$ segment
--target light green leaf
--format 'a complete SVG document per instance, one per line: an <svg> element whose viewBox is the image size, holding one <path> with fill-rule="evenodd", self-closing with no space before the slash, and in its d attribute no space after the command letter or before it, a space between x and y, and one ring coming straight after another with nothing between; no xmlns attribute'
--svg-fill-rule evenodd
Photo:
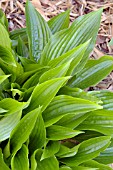
<svg viewBox="0 0 113 170"><path fill-rule="evenodd" d="M70 71L69 72L73 71L74 69L81 60L88 45L88 42L85 43L80 45L70 50L59 57L49 61L48 65L53 68L59 66L68 62L72 60L70 68Z"/></svg>
<svg viewBox="0 0 113 170"><path fill-rule="evenodd" d="M64 95L60 95L56 97L55 97L48 107L43 113L43 117L45 124L45 126L49 126L55 123L62 118L63 119L62 117L66 115L67 115L67 117L71 114L73 114L73 116L79 117L79 114L82 113L87 113L87 112L102 108L103 107L99 105L87 100L76 98L69 96Z"/></svg>
<svg viewBox="0 0 113 170"><path fill-rule="evenodd" d="M56 156L61 158L70 157L71 157L77 154L78 150L78 149L80 145L75 145L74 147L70 148L62 144L60 145L60 149L58 153L56 153Z"/></svg>
<svg viewBox="0 0 113 170"><path fill-rule="evenodd" d="M30 98L30 103L27 109L25 110L30 111L38 107L40 106L38 105L42 106L42 111L44 111L46 107L47 107L54 97L63 84L70 78L68 77L61 77L63 78L58 78L47 81L41 84L38 84L35 88Z"/></svg>
<svg viewBox="0 0 113 170"><path fill-rule="evenodd" d="M82 89L84 89L88 87L93 86L95 85L108 75L112 70L113 68L113 58L109 56L104 56L97 60L89 60L82 71L81 70L78 74L71 78L71 80L70 80L68 85L71 87L78 87Z"/></svg>
<svg viewBox="0 0 113 170"><path fill-rule="evenodd" d="M6 48L10 50L11 48L11 44L10 39L8 33L3 25L0 23L0 46L3 46L1 47Z"/></svg>
<svg viewBox="0 0 113 170"><path fill-rule="evenodd" d="M11 150L11 154L12 152L13 154L20 149L22 145L29 137L29 136L33 129L36 122L38 116L39 116L41 109L40 107L38 108L34 110L33 110L25 115L13 130L10 136L10 141L9 141Z"/></svg>
<svg viewBox="0 0 113 170"><path fill-rule="evenodd" d="M28 148L24 145L21 146L23 147L19 150L18 151L12 158L11 161L11 166L12 170L29 170L29 166L28 153Z"/></svg>
<svg viewBox="0 0 113 170"><path fill-rule="evenodd" d="M72 166L76 166L86 161L90 160L94 158L100 154L100 152L104 151L109 145L110 143L110 137L108 136L100 136L102 137L98 137L94 138L84 141L80 144L80 146L76 155L70 158L68 158L62 159L62 162L66 163L66 165Z"/></svg>
<svg viewBox="0 0 113 170"><path fill-rule="evenodd" d="M10 168L6 165L4 161L2 151L0 147L0 170L10 170Z"/></svg>
<svg viewBox="0 0 113 170"><path fill-rule="evenodd" d="M8 32L8 21L2 9L0 9L0 21L3 25L3 26L7 27L6 28Z"/></svg>
<svg viewBox="0 0 113 170"><path fill-rule="evenodd" d="M59 141L49 141L45 147L41 157L41 161L42 160L46 158L48 158L54 156L54 154L55 154L59 151L60 147L60 145Z"/></svg>
<svg viewBox="0 0 113 170"><path fill-rule="evenodd" d="M47 158L41 161L37 160L37 169L35 170L55 170L53 169L58 170L59 170L59 163L57 159L56 159L54 155L53 157Z"/></svg>
<svg viewBox="0 0 113 170"><path fill-rule="evenodd" d="M45 159L41 161L42 150L40 149L38 150L36 150L31 157L31 170L51 170L56 169L54 170L59 170L59 163L55 156L50 157Z"/></svg>
<svg viewBox="0 0 113 170"><path fill-rule="evenodd" d="M26 80L22 87L28 89L31 87L36 86L39 82L39 80L40 76L48 69L45 67L41 67L43 68L36 70L38 71L35 70L31 72L34 73L34 74L27 79L27 82ZM24 75L26 76L25 73ZM21 81L22 81L22 80L21 79Z"/></svg>
<svg viewBox="0 0 113 170"><path fill-rule="evenodd" d="M60 66L54 68L47 71L43 74L42 75L39 80L39 83L42 83L48 80L60 77L64 77L66 74L70 66L70 62L66 63Z"/></svg>
<svg viewBox="0 0 113 170"><path fill-rule="evenodd" d="M39 69L37 65L37 68L33 69L29 71L26 71L17 78L16 82L21 85L26 82L27 83L28 85L29 84L28 86L32 87L30 85L30 83L29 85L30 82L30 78L36 73L38 74L39 72L39 74L44 72L42 71L44 71L48 68L44 67L39 67ZM29 70L30 68L30 64L28 64ZM35 67L34 63L33 66ZM31 65L32 65L32 64L31 63ZM31 68L32 68L32 67L31 66ZM38 77L37 78L38 80ZM28 83L27 82L29 82L29 83ZM24 84L24 86L25 86L25 85Z"/></svg>
<svg viewBox="0 0 113 170"><path fill-rule="evenodd" d="M61 140L71 138L78 135L79 134L84 133L82 131L74 130L71 129L66 127L56 125L52 125L52 126L46 128L47 136L48 139L51 140Z"/></svg>
<svg viewBox="0 0 113 170"><path fill-rule="evenodd" d="M53 34L57 32L66 28L68 28L69 24L69 16L70 10L66 10L68 11L63 12L60 14L54 17L48 21L48 24Z"/></svg>
<svg viewBox="0 0 113 170"><path fill-rule="evenodd" d="M94 168L81 166L75 166L71 168L73 169L71 170L98 170L98 168Z"/></svg>
<svg viewBox="0 0 113 170"><path fill-rule="evenodd" d="M112 168L111 168L107 165L101 164L93 160L89 160L91 161L87 161L82 164L82 166L86 166L90 168L95 168L101 170L112 170Z"/></svg>
<svg viewBox="0 0 113 170"><path fill-rule="evenodd" d="M7 47L3 47L1 44L0 47L0 56L1 60L5 62L7 64L12 65L16 67L16 63L13 55L11 51L11 49L10 51Z"/></svg>
<svg viewBox="0 0 113 170"><path fill-rule="evenodd" d="M0 75L0 84L10 76L11 75Z"/></svg>
<svg viewBox="0 0 113 170"><path fill-rule="evenodd" d="M36 122L32 131L29 137L29 143L28 148L29 146L29 152L32 153L37 149L42 148L44 145L46 141L46 131L43 119L41 114L41 112L37 118Z"/></svg>
<svg viewBox="0 0 113 170"><path fill-rule="evenodd" d="M82 61L79 65L79 70L83 67L87 60L87 59L95 44L96 38L97 33L99 28L102 9L99 10L86 15L82 16L75 20L70 28L59 32L55 34L51 37L49 41L45 47L43 51L40 59L40 63L45 65L48 64L49 61L55 58L57 58L63 54L79 45L84 43L90 39L90 44L85 53L83 57ZM96 26L95 23L96 21ZM94 26L95 25L95 28Z"/></svg>
<svg viewBox="0 0 113 170"><path fill-rule="evenodd" d="M113 112L111 111L105 110L101 109L103 110L93 111L90 116L83 121L77 128L77 129L82 130L91 130L99 132L105 135L109 135L113 137Z"/></svg>
<svg viewBox="0 0 113 170"><path fill-rule="evenodd" d="M26 19L27 31L29 43L30 55L31 59L33 59L33 58L38 61L40 57L42 51L44 47L48 41L50 37L51 33L51 32L48 25L44 20L41 15L37 12L36 11L34 7L33 6L30 1L27 1L26 6Z"/></svg>
<svg viewBox="0 0 113 170"><path fill-rule="evenodd" d="M58 169L61 170L71 170L73 169L67 166L62 166Z"/></svg>
<svg viewBox="0 0 113 170"><path fill-rule="evenodd" d="M63 94L74 97L88 100L94 102L98 104L101 104L102 106L102 102L100 98L99 100L98 96L97 98L94 92L94 94L91 92L92 93L88 92L87 92L79 88L73 88L66 86L62 87L59 91L58 94L62 95Z"/></svg>
<svg viewBox="0 0 113 170"><path fill-rule="evenodd" d="M5 140L9 138L12 131L19 122L21 117L22 112L20 111L17 112L12 114L1 119L0 120L0 142Z"/></svg>
<svg viewBox="0 0 113 170"><path fill-rule="evenodd" d="M0 107L8 111L6 112L8 113L1 114L3 115L6 116L4 115L9 115L17 112L20 111L26 107L27 107L28 103L26 102L19 102L11 98L6 98L0 101Z"/></svg>

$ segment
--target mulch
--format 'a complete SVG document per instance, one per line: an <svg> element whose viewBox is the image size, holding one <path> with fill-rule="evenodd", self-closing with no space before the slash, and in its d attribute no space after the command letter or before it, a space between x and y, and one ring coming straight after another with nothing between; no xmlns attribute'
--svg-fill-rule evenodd
<svg viewBox="0 0 113 170"><path fill-rule="evenodd" d="M62 12L68 9L70 9L71 10L70 15L70 20L71 22L77 18L77 17L88 13L92 11L94 11L102 7L104 8L102 15L101 24L98 35L96 45L92 54L93 58L97 59L104 55L113 55L113 45L109 45L109 43L113 37L113 0L64 0L33 0L31 1L35 7L41 14L47 22L51 17L53 17ZM23 27L24 29L25 25L25 6L26 0L0 0L0 6L6 14L9 22L9 29L12 30ZM113 73L111 73L107 78L100 83L94 88L91 90L96 89L106 89L113 90Z"/></svg>

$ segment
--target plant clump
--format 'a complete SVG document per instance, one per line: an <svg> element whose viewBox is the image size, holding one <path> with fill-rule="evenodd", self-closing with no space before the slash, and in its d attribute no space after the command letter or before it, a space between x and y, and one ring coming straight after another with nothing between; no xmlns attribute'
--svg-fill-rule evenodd
<svg viewBox="0 0 113 170"><path fill-rule="evenodd" d="M56 16L47 22L42 17L35 9L29 1L26 2L26 28L22 28L11 32L8 31L8 23L4 13L0 10L0 170L66 170L93 170L97 169L104 170L104 169L108 170L112 169L107 165L113 162L113 92L107 90L97 91L86 91L85 89L96 85L110 73L113 69L113 60L112 56L104 56L98 59L99 60L90 59L89 56L95 45L96 38L100 24L102 9L77 18L69 28L69 10Z"/></svg>

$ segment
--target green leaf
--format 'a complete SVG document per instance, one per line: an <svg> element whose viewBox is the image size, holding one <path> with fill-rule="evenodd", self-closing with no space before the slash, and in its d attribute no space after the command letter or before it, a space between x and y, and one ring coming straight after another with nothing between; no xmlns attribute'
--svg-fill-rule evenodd
<svg viewBox="0 0 113 170"><path fill-rule="evenodd" d="M37 170L51 170L56 169L54 170L59 170L59 163L55 156L50 157L45 159L41 161L40 162L40 158L41 158L39 154L37 153L35 157L37 164Z"/></svg>
<svg viewBox="0 0 113 170"><path fill-rule="evenodd" d="M70 128L74 129L86 119L91 113L89 112L83 112L85 113L80 113L76 115L72 113L73 114L68 114L64 116L57 122L56 121L56 125L58 125Z"/></svg>
<svg viewBox="0 0 113 170"><path fill-rule="evenodd" d="M84 141L80 144L80 146L76 155L70 158L66 158L61 160L63 162L67 164L65 165L74 166L78 165L86 161L90 160L94 158L100 154L100 152L104 151L109 145L110 143L110 137L108 136L100 136L102 137L98 137L94 138Z"/></svg>
<svg viewBox="0 0 113 170"><path fill-rule="evenodd" d="M94 159L100 163L105 164L109 164L113 163L113 140L112 138L110 146L108 148L107 147L105 151L101 152L99 156Z"/></svg>
<svg viewBox="0 0 113 170"><path fill-rule="evenodd" d="M112 70L113 68L113 58L109 56L104 56L97 60L89 60L82 71L81 70L78 74L71 78L71 80L70 80L68 85L71 87L78 87L82 89L84 89L88 87L93 86L95 85L108 75Z"/></svg>
<svg viewBox="0 0 113 170"><path fill-rule="evenodd" d="M94 168L81 166L75 166L71 168L73 169L71 170L98 170L98 168Z"/></svg>
<svg viewBox="0 0 113 170"><path fill-rule="evenodd" d="M40 68L42 69L37 69L37 71L35 70L31 72L34 73L32 76L27 79L27 81L25 81L22 87L28 89L31 87L35 86L39 83L39 79L40 77L43 73L43 72L47 70L47 68L45 67ZM21 81L22 81L22 80L21 79Z"/></svg>
<svg viewBox="0 0 113 170"><path fill-rule="evenodd" d="M43 74L43 70L44 71L48 68L41 66L43 67L39 67L38 69L38 64L37 66L36 64L37 68L35 68L29 71L26 71L17 78L16 82L21 85L24 84L23 86L25 86L25 83L27 88L30 86L31 88L30 84L33 84L35 83L32 83L31 79L33 79L31 77L33 76L34 78L35 73L37 76L39 73L39 76L42 72ZM32 68L30 65L31 64L28 64L29 70L30 68L31 67ZM35 64L32 65L35 67ZM38 75L37 77L38 80Z"/></svg>
<svg viewBox="0 0 113 170"><path fill-rule="evenodd" d="M56 153L56 156L61 158L70 157L71 157L77 154L78 150L78 149L80 145L75 145L74 147L70 148L62 144L60 145L60 149L58 153ZM75 142L76 142L76 141L75 140Z"/></svg>
<svg viewBox="0 0 113 170"><path fill-rule="evenodd" d="M43 154L42 152L41 160L46 159L44 158L48 158L54 156L54 154L55 154L59 151L60 147L60 145L59 141L49 141L44 149Z"/></svg>
<svg viewBox="0 0 113 170"><path fill-rule="evenodd" d="M44 20L41 15L37 12L36 11L34 7L33 6L30 1L27 1L26 6L26 19L27 31L29 43L30 55L31 59L33 58L38 61L40 57L42 51L44 47L48 41L50 37L51 33L51 32L48 25Z"/></svg>
<svg viewBox="0 0 113 170"><path fill-rule="evenodd" d="M42 110L43 112L52 100L58 91L61 87L69 78L70 77L61 77L63 78L58 78L47 81L41 84L38 84L35 88L30 98L30 103L27 109L25 110L29 111L28 110L30 111L38 107L40 106L38 105L42 106Z"/></svg>
<svg viewBox="0 0 113 170"><path fill-rule="evenodd" d="M10 170L10 168L6 165L4 161L2 151L0 147L0 170Z"/></svg>
<svg viewBox="0 0 113 170"><path fill-rule="evenodd" d="M0 75L0 84L7 79L10 75Z"/></svg>
<svg viewBox="0 0 113 170"><path fill-rule="evenodd" d="M60 14L54 17L48 21L48 24L53 34L57 32L66 28L68 28L69 24L69 16L70 10L66 10L68 11L63 12Z"/></svg>
<svg viewBox="0 0 113 170"><path fill-rule="evenodd" d="M61 170L71 170L73 169L67 166L62 166L58 169Z"/></svg>
<svg viewBox="0 0 113 170"><path fill-rule="evenodd" d="M72 114L76 117L79 117L79 114L82 113L87 113L87 112L102 108L103 107L99 105L87 100L76 98L69 96L64 95L60 95L56 97L55 97L48 107L43 113L43 117L45 124L45 126L49 126L55 123L62 118L63 119L62 117L66 115L67 115L67 117L71 114ZM65 127L65 122L64 125ZM72 122L72 119L71 120Z"/></svg>
<svg viewBox="0 0 113 170"><path fill-rule="evenodd" d="M39 116L41 109L40 107L38 108L34 110L33 110L25 115L13 130L10 136L10 141L9 141L10 143L11 153L13 153L13 154L20 149L22 145L29 137L29 136L33 129L36 122L38 116Z"/></svg>
<svg viewBox="0 0 113 170"><path fill-rule="evenodd" d="M63 64L71 61L71 64L69 69L67 75L72 75L77 66L81 60L84 54L89 43L89 41L85 43L76 47L71 50L70 50L64 54L59 57L49 61L48 65L53 68L59 66Z"/></svg>
<svg viewBox="0 0 113 170"><path fill-rule="evenodd" d="M12 158L11 162L11 166L12 170L29 170L29 166L28 153L28 148L24 145L21 146L23 147L19 150L17 152Z"/></svg>
<svg viewBox="0 0 113 170"><path fill-rule="evenodd" d="M4 46L0 45L0 57L2 61L3 61L7 64L8 64L12 65L16 67L16 63L14 57L12 53L7 47L2 47Z"/></svg>
<svg viewBox="0 0 113 170"><path fill-rule="evenodd" d="M42 75L39 80L39 83L42 83L48 80L49 80L60 77L64 77L66 74L70 66L70 62L66 63L62 65L49 70L42 74Z"/></svg>
<svg viewBox="0 0 113 170"><path fill-rule="evenodd" d="M32 153L37 149L42 148L44 145L46 141L46 131L43 119L41 114L41 112L37 118L36 122L32 131L29 137L29 143L28 148L29 146L29 152Z"/></svg>
<svg viewBox="0 0 113 170"><path fill-rule="evenodd" d="M88 92L87 92L79 88L73 88L66 86L62 87L59 91L58 94L62 95L63 94L74 97L88 100L94 102L98 104L101 104L102 106L102 102L100 98L99 100L98 96L97 98L94 92L94 94L91 92L92 93Z"/></svg>
<svg viewBox="0 0 113 170"><path fill-rule="evenodd" d="M15 113L19 111L23 111L21 110L24 109L26 106L27 108L28 103L26 102L19 102L11 98L6 98L0 101L0 107L8 111L7 112L6 114L1 114L4 115L9 115Z"/></svg>
<svg viewBox="0 0 113 170"><path fill-rule="evenodd" d="M28 49L21 37L19 37L18 42L17 51L18 55L22 56L23 57L28 58L29 53L28 55Z"/></svg>
<svg viewBox="0 0 113 170"><path fill-rule="evenodd" d="M22 114L22 112L20 111L17 112L12 114L1 119L0 120L0 142L5 140L9 138L12 131L19 122Z"/></svg>
<svg viewBox="0 0 113 170"><path fill-rule="evenodd" d="M87 59L95 44L96 38L97 33L99 28L102 9L99 10L86 15L82 16L75 20L70 28L59 32L55 34L51 37L49 41L45 47L43 51L40 59L40 63L45 65L48 64L49 61L55 58L57 58L68 51L79 45L84 43L90 39L90 44L84 55L81 63L80 63L79 67L81 67L79 70L83 67L87 60ZM95 21L96 22L96 26L95 23ZM95 28L94 26L95 25Z"/></svg>
<svg viewBox="0 0 113 170"><path fill-rule="evenodd" d="M102 105L105 110L109 110L113 111L113 92L111 91L106 90L102 90L100 91L88 92L97 97L103 102Z"/></svg>
<svg viewBox="0 0 113 170"><path fill-rule="evenodd" d="M77 129L82 130L93 130L101 133L105 135L109 135L113 137L113 113L112 111L104 110L99 110L97 111L93 111L90 116L81 123L77 128Z"/></svg>
<svg viewBox="0 0 113 170"><path fill-rule="evenodd" d="M108 166L109 165L104 165L97 162L93 160L89 160L91 161L87 161L82 164L82 166L86 166L90 168L95 168L101 170L111 170L113 169Z"/></svg>
<svg viewBox="0 0 113 170"><path fill-rule="evenodd" d="M20 35L20 37L21 37L24 42L26 42L26 39L28 42L27 37L26 28L19 28L21 29L17 29L10 32L10 38L13 40L18 40Z"/></svg>
<svg viewBox="0 0 113 170"><path fill-rule="evenodd" d="M1 8L0 11L0 21L6 28L8 32L8 21L3 11L2 10Z"/></svg>
<svg viewBox="0 0 113 170"><path fill-rule="evenodd" d="M3 48L11 49L11 44L10 39L8 33L3 25L0 23L0 46L5 47Z"/></svg>
<svg viewBox="0 0 113 170"><path fill-rule="evenodd" d="M69 128L61 126L56 125L52 125L52 126L46 128L47 136L48 139L51 140L61 140L71 138L78 135L79 134L84 133L81 131L73 130Z"/></svg>

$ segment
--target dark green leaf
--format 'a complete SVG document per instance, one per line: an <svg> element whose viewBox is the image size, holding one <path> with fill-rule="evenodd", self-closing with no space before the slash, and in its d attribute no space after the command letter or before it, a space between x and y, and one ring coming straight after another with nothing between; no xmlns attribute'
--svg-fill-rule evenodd
<svg viewBox="0 0 113 170"><path fill-rule="evenodd" d="M77 128L77 129L82 130L92 130L105 134L103 135L108 135L113 136L113 112L111 111L105 110L101 109L103 110L93 111L90 116L83 121Z"/></svg>
<svg viewBox="0 0 113 170"><path fill-rule="evenodd" d="M90 39L90 44L84 55L82 59L82 61L79 65L79 70L83 67L87 60L87 59L95 44L96 36L99 28L102 9L98 10L100 11L93 12L89 14L82 16L75 20L70 28L59 32L52 36L47 44L44 49L41 56L40 63L45 65L51 60L60 56L70 50L79 45L84 43ZM96 26L95 23L95 21L96 22ZM95 25L95 28L94 26Z"/></svg>
<svg viewBox="0 0 113 170"><path fill-rule="evenodd" d="M18 42L17 51L18 55L19 55L23 57L28 58L29 52L28 54L28 49L21 37L19 37Z"/></svg>
<svg viewBox="0 0 113 170"><path fill-rule="evenodd" d="M100 90L102 91L98 91L88 92L91 94L97 97L103 102L102 105L104 109L113 111L113 92L112 91L104 90Z"/></svg>
<svg viewBox="0 0 113 170"><path fill-rule="evenodd" d="M105 151L101 152L99 156L94 159L100 163L107 164L112 164L113 162L113 139L111 139L111 144L110 145Z"/></svg>
<svg viewBox="0 0 113 170"><path fill-rule="evenodd" d="M62 162L64 162L68 165L71 166L75 166L87 161L92 159L99 155L101 151L102 152L103 151L109 146L110 142L110 137L106 136L100 136L102 137L98 137L94 138L84 141L80 144L80 146L76 155L70 158L68 158L62 159Z"/></svg>
<svg viewBox="0 0 113 170"><path fill-rule="evenodd" d="M82 89L84 89L88 87L93 86L95 85L108 75L112 70L113 68L113 58L109 56L105 56L103 57L102 57L98 60L89 60L82 71L81 70L78 74L71 78L71 80L70 80L68 85L72 87L78 87Z"/></svg>

